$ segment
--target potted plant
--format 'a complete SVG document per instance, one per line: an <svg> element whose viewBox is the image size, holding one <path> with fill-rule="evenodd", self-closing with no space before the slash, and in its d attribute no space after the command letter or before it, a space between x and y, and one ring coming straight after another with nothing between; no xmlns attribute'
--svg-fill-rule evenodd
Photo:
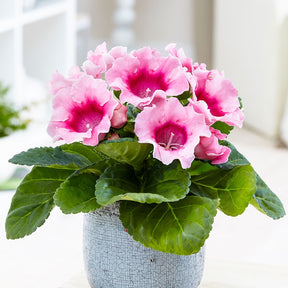
<svg viewBox="0 0 288 288"><path fill-rule="evenodd" d="M4 85L0 80L0 137L1 139L10 135L17 131L26 129L30 120L23 118L22 112L26 110L26 107L18 108L15 107L12 102L7 99L7 94L9 91L9 87ZM20 182L23 175L26 172L24 168L16 169L11 178L0 183L0 190L6 190L15 189Z"/></svg>
<svg viewBox="0 0 288 288"><path fill-rule="evenodd" d="M32 233L44 223L55 205L59 206L63 213L84 213L84 250L88 277L91 287L198 287L203 267L203 246L212 228L213 221L218 209L229 216L239 216L250 204L271 218L277 219L286 215L282 203L254 170L249 162L226 138L235 126L241 127L244 119L241 102L236 89L223 73L216 70L209 71L204 64L195 63L173 44L167 46L168 57L161 55L157 50L146 47L128 53L126 47L115 47L108 51L105 42L89 53L81 69L77 67L72 68L66 78L57 71L49 84L50 92L55 96L53 100L53 114L47 130L55 141L63 141L60 146L34 148L16 155L9 161L15 164L34 166L30 173L25 177L14 195L6 221L7 238L16 239Z"/></svg>
<svg viewBox="0 0 288 288"><path fill-rule="evenodd" d="M6 96L9 90L9 87L4 85L0 82L0 138L8 136L14 132L18 130L24 129L26 128L29 121L28 121L21 119L21 115L22 110L14 108L12 104L7 100Z"/></svg>

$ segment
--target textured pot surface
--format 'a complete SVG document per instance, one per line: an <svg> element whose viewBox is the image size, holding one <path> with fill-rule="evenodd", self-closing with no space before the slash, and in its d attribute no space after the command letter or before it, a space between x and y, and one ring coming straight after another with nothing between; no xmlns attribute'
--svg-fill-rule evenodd
<svg viewBox="0 0 288 288"><path fill-rule="evenodd" d="M182 256L165 253L148 248L137 242L125 231L118 216L119 211L116 205L108 207L102 208L95 212L84 214L84 262L88 280L92 288L194 288L198 287L202 277L204 265L204 248L199 253L188 256Z"/></svg>

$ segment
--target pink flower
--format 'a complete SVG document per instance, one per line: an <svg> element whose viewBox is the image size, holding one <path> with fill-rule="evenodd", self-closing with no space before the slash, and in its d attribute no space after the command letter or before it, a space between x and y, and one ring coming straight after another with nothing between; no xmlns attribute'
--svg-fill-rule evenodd
<svg viewBox="0 0 288 288"><path fill-rule="evenodd" d="M49 83L48 81L48 90L52 95L56 95L58 91L62 90L60 89L70 88L77 79L83 74L77 66L73 66L69 71L68 73L68 77L66 77L61 74L57 71L52 75L52 79Z"/></svg>
<svg viewBox="0 0 288 288"><path fill-rule="evenodd" d="M210 130L212 133L210 137L200 137L200 143L196 146L195 151L195 157L202 160L211 160L212 165L213 164L219 164L227 162L229 156L231 151L230 148L226 147L227 146L220 145L218 140L224 140L226 137L226 135L221 133L217 130L210 127Z"/></svg>
<svg viewBox="0 0 288 288"><path fill-rule="evenodd" d="M170 43L172 44L167 45L165 49L170 55L175 57L178 58L182 65L182 67L186 68L186 72L187 71L191 73L192 73L192 68L193 66L192 61L193 63L192 59L186 56L184 51L183 48L179 48L177 51L176 44L174 43Z"/></svg>
<svg viewBox="0 0 288 288"><path fill-rule="evenodd" d="M206 119L211 122L211 124L217 121L221 121L227 123L228 125L241 127L244 119L244 114L239 108L238 91L234 87L232 83L228 79L224 78L224 75L216 70L207 71L205 65L196 66L195 64L193 74L196 78L197 82L195 90L195 97L197 101L205 102L206 109L201 112L206 113Z"/></svg>
<svg viewBox="0 0 288 288"><path fill-rule="evenodd" d="M169 54L170 55L177 58L180 62L183 68L187 79L191 86L191 91L194 91L196 84L196 80L192 72L193 70L193 63L192 59L186 56L184 52L183 48L179 48L177 51L176 44L172 43L168 45L167 45L165 49Z"/></svg>
<svg viewBox="0 0 288 288"><path fill-rule="evenodd" d="M126 124L127 120L127 107L123 105L120 103L119 102L113 113L113 115L111 121L111 126L118 129L122 127Z"/></svg>
<svg viewBox="0 0 288 288"><path fill-rule="evenodd" d="M135 121L135 133L138 137L140 143L150 143L154 146L153 157L168 165L175 159L179 159L183 168L189 168L195 157L194 154L194 149L199 142L201 136L209 137L210 133L209 128L205 122L204 116L195 112L192 106L183 107L177 98L169 98L165 101L160 101L157 106L145 107L143 111L138 114Z"/></svg>
<svg viewBox="0 0 288 288"><path fill-rule="evenodd" d="M160 53L155 49L151 50L148 46L139 50L134 51L130 54L115 61L112 67L106 74L107 81L112 88L116 90L121 90L120 99L122 103L128 102L141 109L151 103L155 95L155 91L164 91L167 95L174 96L178 95L189 89L189 86L182 67L178 59L174 57L162 57Z"/></svg>
<svg viewBox="0 0 288 288"><path fill-rule="evenodd" d="M91 75L95 78L101 78L101 74L105 72L111 68L115 59L125 56L127 53L127 48L125 47L117 46L113 48L108 52L105 41L101 45L97 46L94 52L90 51L88 53L87 59L83 64L83 70L89 75Z"/></svg>
<svg viewBox="0 0 288 288"><path fill-rule="evenodd" d="M105 136L105 135L109 130L111 125L110 121L113 115L114 109L118 106L118 101L113 98L112 93L108 90L105 82L100 79L94 79L90 76L84 74L76 81L75 81L70 89L60 89L53 100L53 114L48 127L48 133L52 136L54 141L63 140L67 143L70 143L76 140L83 139L83 143L89 145L97 145Z"/></svg>

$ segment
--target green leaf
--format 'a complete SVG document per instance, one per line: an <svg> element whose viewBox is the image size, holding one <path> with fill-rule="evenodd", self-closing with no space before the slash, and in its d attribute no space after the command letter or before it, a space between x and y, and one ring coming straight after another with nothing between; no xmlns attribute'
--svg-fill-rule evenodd
<svg viewBox="0 0 288 288"><path fill-rule="evenodd" d="M51 148L53 147L41 147L39 148L32 148L25 152L22 152L13 156L9 161L10 162L15 164L31 166L35 165L40 166L50 166L54 165L67 166L71 166L81 167L85 166L90 163L87 159L77 154L68 153L64 151L59 147Z"/></svg>
<svg viewBox="0 0 288 288"><path fill-rule="evenodd" d="M102 205L106 205L111 204L119 200L136 200L145 202L145 196L140 193L141 189L141 185L138 179L135 174L134 170L131 166L120 164L107 168L97 181L96 186L96 194L97 202Z"/></svg>
<svg viewBox="0 0 288 288"><path fill-rule="evenodd" d="M223 169L231 169L236 166L238 166L247 165L251 163L236 149L236 147L229 142L227 141L220 141L220 144L226 146L231 149L231 153L230 154L227 162L222 164L217 164L216 166Z"/></svg>
<svg viewBox="0 0 288 288"><path fill-rule="evenodd" d="M96 201L95 190L95 186L98 176L92 173L86 173L82 174L74 174L65 181L56 192L54 196L55 204L60 207L61 211L66 214L73 213L79 213L81 212L86 213L97 209L101 207Z"/></svg>
<svg viewBox="0 0 288 288"><path fill-rule="evenodd" d="M192 94L190 90L186 90L188 91L185 91L180 95L177 96L178 100L187 100L187 99L192 97Z"/></svg>
<svg viewBox="0 0 288 288"><path fill-rule="evenodd" d="M285 211L283 205L280 200L271 190L259 176L257 174L257 190L252 199L250 203L257 209L261 212L265 214L275 220L285 216Z"/></svg>
<svg viewBox="0 0 288 288"><path fill-rule="evenodd" d="M242 109L243 107L242 98L240 97L238 97L240 107L239 105L239 109Z"/></svg>
<svg viewBox="0 0 288 288"><path fill-rule="evenodd" d="M74 172L74 170L50 168L42 167L34 167L30 173L25 177L19 186L12 200L11 206L6 221L6 234L8 239L14 239L23 237L32 233L45 222L54 206L53 196L56 190L67 177Z"/></svg>
<svg viewBox="0 0 288 288"><path fill-rule="evenodd" d="M59 206L63 213L67 214L74 213L81 213L79 212L87 213L91 211L94 211L102 206L97 203L95 192L95 188L96 182L99 177L105 170L108 167L115 164L115 161L110 159L106 159L80 169L76 171L68 178L66 180L57 190L54 196L54 199L57 206Z"/></svg>
<svg viewBox="0 0 288 288"><path fill-rule="evenodd" d="M135 202L125 201L121 202L120 209L120 219L123 225L127 230L129 234L133 236L134 240L138 241L147 247L167 253L171 253L181 255L189 255L198 252L208 237L216 214L218 201L207 198L195 196L188 196L185 198L175 202L156 204L143 204Z"/></svg>
<svg viewBox="0 0 288 288"><path fill-rule="evenodd" d="M254 170L256 179L256 188L257 186L256 192L250 202L254 207L260 211L273 219L279 219L285 215L285 211L283 205L279 199L271 190L265 183L258 174ZM236 166L249 164L249 161L239 152L237 150L232 144L227 141L222 141L221 145L222 144L230 148L231 152L227 163L221 164L216 166L226 169L230 169Z"/></svg>
<svg viewBox="0 0 288 288"><path fill-rule="evenodd" d="M229 135L231 131L232 131L234 127L233 126L229 126L229 125L223 122L219 121L215 122L211 127L213 127L213 128L218 130L222 133L228 135Z"/></svg>
<svg viewBox="0 0 288 288"><path fill-rule="evenodd" d="M130 122L135 122L135 120L137 116L141 111L140 109L136 107L131 104L127 103L129 104L126 104L127 110L127 121Z"/></svg>
<svg viewBox="0 0 288 288"><path fill-rule="evenodd" d="M191 192L197 195L209 197L213 199L220 199L220 208L226 215L235 216L242 214L249 204L256 189L256 179L254 171L250 164L245 166L236 166L230 170L221 169L191 178L193 184L191 187Z"/></svg>
<svg viewBox="0 0 288 288"><path fill-rule="evenodd" d="M96 151L97 151L121 163L131 165L136 169L140 169L144 161L148 155L152 150L152 145L144 143L139 143L135 140L131 138L121 138L123 139L114 140L103 142L96 147L95 146Z"/></svg>
<svg viewBox="0 0 288 288"><path fill-rule="evenodd" d="M96 150L94 146L85 145L79 142L75 142L70 144L65 144L61 146L61 149L66 152L69 153L71 153L79 155L82 157L86 158L89 162L90 163L95 163L99 161L103 160L103 156L99 153Z"/></svg>
<svg viewBox="0 0 288 288"><path fill-rule="evenodd" d="M191 183L189 173L182 168L179 161L175 161L168 165L165 165L158 161L147 172L144 176L143 182L143 186L142 191L146 193L156 193L165 196L167 202L176 201L180 199L185 197L189 191L189 187Z"/></svg>
<svg viewBox="0 0 288 288"><path fill-rule="evenodd" d="M136 176L132 167L127 165L122 165L120 164L106 169L97 182L96 187L96 192L97 202L102 205L108 205L120 200L128 200L143 203L156 203L176 201L185 197L188 192L189 192L190 178L189 174L181 168L179 162L175 162L167 166L165 165L155 165L144 177L142 181Z"/></svg>
<svg viewBox="0 0 288 288"><path fill-rule="evenodd" d="M216 166L209 163L211 162L206 162L199 160L195 159L192 163L190 167L191 168L186 169L186 170L191 176L195 176L200 175L205 173L215 171L220 169Z"/></svg>
<svg viewBox="0 0 288 288"><path fill-rule="evenodd" d="M115 96L115 97L119 99L121 92L121 90L116 90L118 91L114 90L113 92Z"/></svg>

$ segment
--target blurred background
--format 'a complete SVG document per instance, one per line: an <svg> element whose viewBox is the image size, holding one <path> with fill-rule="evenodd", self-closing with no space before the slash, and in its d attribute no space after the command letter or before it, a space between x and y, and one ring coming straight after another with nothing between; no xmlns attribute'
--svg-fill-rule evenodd
<svg viewBox="0 0 288 288"><path fill-rule="evenodd" d="M206 63L208 69L224 70L226 77L230 79L238 90L243 101L244 111L246 117L243 134L236 132L234 137L244 151L248 153L267 177L266 181L280 194L282 200L287 201L288 188L283 184L279 184L279 175L284 175L284 164L288 154L288 0L282 0L77 0L0 0L0 93L5 94L6 107L13 108L15 113L7 133L0 137L0 187L3 191L0 195L1 226L0 231L0 287L16 287L17 278L10 275L16 268L15 275L22 270L22 287L36 287L46 287L53 288L62 279L69 278L81 265L81 224L75 228L82 221L77 215L66 217L56 212L44 230L30 240L11 242L4 239L4 221L15 186L26 172L7 163L14 154L31 147L53 145L46 132L51 110L51 97L47 91L47 83L56 70L64 74L73 64L81 65L86 58L88 52L106 40L109 50L115 45L125 45L130 50L146 46L151 46L163 52L166 45L173 42L195 61ZM45 239L52 246L38 251L35 245L37 237ZM266 158L277 161L272 163L275 176L270 176L271 168L268 170ZM31 271L24 267L27 259L31 253L38 258L31 257ZM46 279L46 284L39 284L39 278L44 279L49 275L52 279ZM55 274L54 278L47 272L50 268ZM50 254L52 248L59 254ZM75 247L67 246L67 241Z"/></svg>
<svg viewBox="0 0 288 288"><path fill-rule="evenodd" d="M207 64L208 69L224 70L226 77L232 80L242 98L246 117L245 126L257 133L278 143L288 145L288 114L287 109L288 79L288 1L284 0L183 0L179 1L173 0L77 0L16 0L8 1L0 0L0 84L10 87L6 97L18 107L25 107L21 114L30 124L23 137L23 131L1 140L1 153L2 168L8 160L8 148L13 153L31 146L46 144L49 140L46 134L46 128L50 113L51 99L47 93L46 84L57 69L64 75L73 64L81 65L86 58L88 50L94 50L97 45L106 40L109 49L115 45L125 45L131 50L147 45L157 48L163 52L166 45L172 42L177 43L177 47L183 47L186 55L192 57L195 62L203 62ZM0 179L7 177L13 168L8 167L0 172Z"/></svg>

